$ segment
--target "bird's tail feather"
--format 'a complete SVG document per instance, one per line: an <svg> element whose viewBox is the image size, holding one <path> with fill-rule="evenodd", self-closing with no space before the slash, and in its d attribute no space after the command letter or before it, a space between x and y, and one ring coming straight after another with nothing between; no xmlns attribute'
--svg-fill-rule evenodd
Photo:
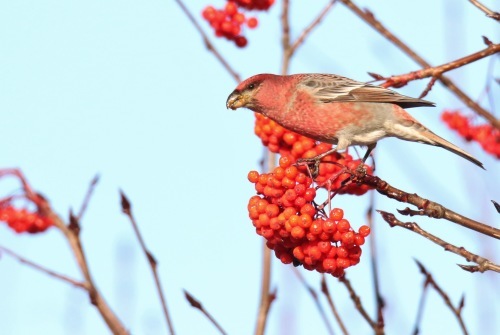
<svg viewBox="0 0 500 335"><path fill-rule="evenodd" d="M429 141L425 141L424 143L432 145L441 147L462 157L468 160L483 169L485 169L482 163L474 157L465 151L453 144L449 142L430 131L430 130L426 129L423 134Z"/></svg>

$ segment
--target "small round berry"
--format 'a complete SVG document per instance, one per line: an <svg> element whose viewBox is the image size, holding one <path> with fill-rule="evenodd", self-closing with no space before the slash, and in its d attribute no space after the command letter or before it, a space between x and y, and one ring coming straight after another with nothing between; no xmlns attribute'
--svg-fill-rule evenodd
<svg viewBox="0 0 500 335"><path fill-rule="evenodd" d="M247 177L250 182L253 183L257 183L259 179L259 173L256 171L254 170L249 172Z"/></svg>
<svg viewBox="0 0 500 335"><path fill-rule="evenodd" d="M350 224L348 220L343 219L339 221L337 227L339 232L344 233L348 232L350 228Z"/></svg>
<svg viewBox="0 0 500 335"><path fill-rule="evenodd" d="M344 215L344 213L342 209L340 208L334 208L330 213L330 219L336 221L338 221L342 219Z"/></svg>
<svg viewBox="0 0 500 335"><path fill-rule="evenodd" d="M236 36L234 40L235 40L236 45L241 48L245 47L248 43L247 39L243 36Z"/></svg>
<svg viewBox="0 0 500 335"><path fill-rule="evenodd" d="M247 22L248 27L252 29L257 27L258 23L258 22L257 18L251 17L253 18L249 18Z"/></svg>
<svg viewBox="0 0 500 335"><path fill-rule="evenodd" d="M293 238L298 239L302 239L305 235L305 231L302 227L298 226L296 226L292 228L291 233L290 233Z"/></svg>
<svg viewBox="0 0 500 335"><path fill-rule="evenodd" d="M237 5L233 2L232 1L228 1L226 4L225 8L225 12L228 16L232 16L236 14L238 11Z"/></svg>
<svg viewBox="0 0 500 335"><path fill-rule="evenodd" d="M365 225L362 225L359 229L359 234L363 237L367 237L370 233L370 227Z"/></svg>

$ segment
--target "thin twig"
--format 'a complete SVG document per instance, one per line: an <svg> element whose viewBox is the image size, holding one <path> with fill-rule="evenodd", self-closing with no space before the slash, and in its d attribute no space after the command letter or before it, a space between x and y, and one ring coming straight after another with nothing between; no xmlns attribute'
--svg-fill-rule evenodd
<svg viewBox="0 0 500 335"><path fill-rule="evenodd" d="M379 335L384 334L384 330L383 327L379 327L379 325L373 320L371 318L366 311L362 305L360 297L357 295L350 282L345 276L339 278L339 281L343 283L346 287L355 306L362 316L368 323L375 332L375 334Z"/></svg>
<svg viewBox="0 0 500 335"><path fill-rule="evenodd" d="M38 264L23 257L11 250L5 247L0 246L0 251L6 254L22 263L27 265L37 270L50 276L68 283L83 289L88 290L88 288L84 283L71 278L67 276L56 272Z"/></svg>
<svg viewBox="0 0 500 335"><path fill-rule="evenodd" d="M477 255L470 252L463 247L458 247L449 243L422 229L419 225L414 222L403 222L397 219L394 214L378 210L378 211L386 222L392 227L397 226L407 229L416 233L439 245L445 249L445 251L449 251L458 255L464 258L469 262L473 262L478 265L458 265L463 269L470 272L484 272L489 270L500 273L500 266L491 262L490 260Z"/></svg>
<svg viewBox="0 0 500 335"><path fill-rule="evenodd" d="M458 307L454 307L448 295L444 291L437 283L432 276L423 265L417 259L416 262L422 274L424 274L426 278L424 285L431 285L438 293L442 298L445 303L453 313L457 319L464 334L464 335L468 334L465 324L462 317L461 312L464 306L464 297L459 301Z"/></svg>
<svg viewBox="0 0 500 335"><path fill-rule="evenodd" d="M321 285L321 290L322 292L326 297L333 314L341 330L344 335L348 335L349 334L341 317L334 303L327 284L326 279L324 274L322 274Z"/></svg>
<svg viewBox="0 0 500 335"><path fill-rule="evenodd" d="M429 68L432 66L427 62L392 33L376 19L373 13L367 10L363 10L356 5L350 0L341 0L344 4L368 24L389 40L405 53L417 63L424 68ZM498 120L489 112L483 108L461 90L448 78L442 75L438 77L442 83L470 108L474 110L478 114L482 116L490 122L491 124L500 129L500 120Z"/></svg>
<svg viewBox="0 0 500 335"><path fill-rule="evenodd" d="M330 0L330 2L326 5L312 22L305 28L301 34L290 47L290 52L292 56L294 54L298 47L300 47L305 40L309 35L320 23L323 19L333 7L337 0Z"/></svg>
<svg viewBox="0 0 500 335"><path fill-rule="evenodd" d="M500 14L499 12L495 12L491 10L487 7L478 1L476 0L469 0L470 4L471 3L485 13L487 17L489 17L497 21L500 21Z"/></svg>
<svg viewBox="0 0 500 335"><path fill-rule="evenodd" d="M95 175L93 179L91 181L87 190L87 192L81 206L77 216L79 222L82 218L87 208L94 190L99 180L99 175Z"/></svg>
<svg viewBox="0 0 500 335"><path fill-rule="evenodd" d="M131 207L131 203L122 191L120 191L121 201L121 205L123 213L128 217L132 225L134 232L145 255L150 265L155 282L165 318L171 335L175 333L173 328L173 324L170 317L167 306L165 297L159 277L157 270L158 263L152 254L148 249L145 244L144 240L141 234L134 216L133 216Z"/></svg>
<svg viewBox="0 0 500 335"><path fill-rule="evenodd" d="M290 36L289 13L289 0L282 0L282 12L281 16L282 34L282 39L281 37L282 43L283 54L281 74L284 75L288 74L290 60L293 54L290 42Z"/></svg>
<svg viewBox="0 0 500 335"><path fill-rule="evenodd" d="M185 14L196 29L200 34L207 49L214 54L214 55L222 65L227 72L231 75L236 82L240 82L241 80L239 75L229 64L219 51L215 47L203 30L200 25L192 14L183 2L182 0L175 0Z"/></svg>
<svg viewBox="0 0 500 335"><path fill-rule="evenodd" d="M184 293L186 298L192 307L201 311L209 320L219 331L219 332L224 335L228 334L225 331L215 319L203 306L200 301L196 299L186 290L184 290Z"/></svg>
<svg viewBox="0 0 500 335"><path fill-rule="evenodd" d="M375 227L373 223L374 208L375 196L375 192L370 192L370 204L367 210L366 217L368 225L371 229L371 232L369 236L370 242L370 252L372 272L372 278L375 292L376 304L377 322L380 327L384 328L384 321L383 310L385 306L385 302L381 294L380 287L378 268L378 258L377 256Z"/></svg>
<svg viewBox="0 0 500 335"><path fill-rule="evenodd" d="M304 277L302 276L301 271L297 269L299 268L293 267L292 269L295 275L296 275L300 282L308 292L312 298L324 322L326 327L329 334L333 335L334 333L331 325L327 317L319 299L316 290L308 284Z"/></svg>
<svg viewBox="0 0 500 335"><path fill-rule="evenodd" d="M426 298L428 290L428 281L425 281L423 286L422 291L420 298L415 321L414 329L412 334L414 335L418 335L420 331L420 325L422 321Z"/></svg>
<svg viewBox="0 0 500 335"><path fill-rule="evenodd" d="M430 67L405 74L388 77L385 82L380 85L383 87L400 87L407 84L410 81L431 77L434 78L438 78L444 73L464 66L484 58L500 52L500 44L489 44L485 49L453 61L434 67Z"/></svg>
<svg viewBox="0 0 500 335"><path fill-rule="evenodd" d="M378 177L362 173L352 170L348 170L353 176L353 182L359 182L372 187L378 191L381 194L398 201L411 204L422 210L425 215L432 218L443 219L453 222L465 227L500 240L500 229L495 228L476 221L459 214L445 207L440 204L421 197L414 193L411 194L394 187Z"/></svg>
<svg viewBox="0 0 500 335"><path fill-rule="evenodd" d="M79 235L79 227L78 220L74 217L71 225L67 226L58 214L55 213L47 200L33 190L21 171L17 169L5 169L0 171L0 176L9 175L17 176L23 186L26 198L34 203L38 208L39 212L46 216L51 218L55 226L63 233L69 244L77 263L84 278L91 303L96 307L113 334L128 334L128 332L116 315L112 310L98 290L92 278Z"/></svg>

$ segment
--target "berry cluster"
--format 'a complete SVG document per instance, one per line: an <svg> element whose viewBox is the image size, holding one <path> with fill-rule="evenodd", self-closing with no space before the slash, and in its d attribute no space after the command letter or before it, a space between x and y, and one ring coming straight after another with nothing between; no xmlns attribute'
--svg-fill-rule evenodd
<svg viewBox="0 0 500 335"><path fill-rule="evenodd" d="M254 131L256 135L260 138L263 144L268 147L270 151L289 157L294 162L300 158L312 158L333 148L331 144L316 142L309 138L287 130L272 120L260 114L255 113L256 119ZM349 174L345 173L339 174L342 169L341 165L351 169L355 169L363 162L359 159L355 160L347 152L341 154L336 152L323 158L319 166L319 174L314 180L320 185L333 191L337 191L340 194L347 194L362 195L370 189L367 185L348 184L342 188L342 183L349 178ZM364 165L366 172L370 174L373 172L372 167Z"/></svg>
<svg viewBox="0 0 500 335"><path fill-rule="evenodd" d="M251 171L248 175L249 181L254 184L258 195L252 197L249 201L248 212L257 233L267 239L267 246L275 252L276 257L286 264L302 265L307 269L331 274L336 277L342 277L346 268L359 263L361 254L361 248L370 232L370 227L361 225L357 233L352 229L349 222L344 217L343 210L338 208L333 209L328 217L322 212L317 210L313 202L316 195L316 190L312 185L312 179L302 172L295 166L289 156L282 156L279 161L279 165L270 173L260 174L256 171Z"/></svg>
<svg viewBox="0 0 500 335"><path fill-rule="evenodd" d="M452 129L455 130L468 141L474 140L480 144L485 151L500 159L500 130L499 130L488 124L473 126L470 119L462 115L457 111L445 111L441 115L442 120Z"/></svg>
<svg viewBox="0 0 500 335"><path fill-rule="evenodd" d="M43 232L53 224L52 220L49 217L43 216L36 212L31 212L26 209L18 209L10 205L6 205L8 206L0 207L0 221L6 222L9 227L18 233L28 232L29 233L36 233Z"/></svg>
<svg viewBox="0 0 500 335"><path fill-rule="evenodd" d="M256 4L260 4L264 2L271 2L269 1L228 1L223 9L220 10L216 9L212 6L208 6L202 11L202 15L205 20L208 21L211 26L214 30L217 37L224 37L229 40L232 40L239 47L245 47L248 43L247 38L241 35L243 25L246 24L246 26L252 29L258 26L258 21L255 17L247 18L245 17L244 13L240 12L238 6L239 6L249 9L260 9Z"/></svg>

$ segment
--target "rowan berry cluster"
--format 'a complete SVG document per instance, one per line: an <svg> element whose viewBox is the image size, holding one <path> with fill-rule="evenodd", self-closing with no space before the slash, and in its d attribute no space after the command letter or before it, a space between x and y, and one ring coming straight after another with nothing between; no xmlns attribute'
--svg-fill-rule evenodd
<svg viewBox="0 0 500 335"><path fill-rule="evenodd" d="M267 146L270 151L278 153L282 156L287 156L294 162L301 158L312 158L333 148L331 144L317 142L309 138L287 130L272 120L260 114L256 113L256 120L254 130L255 134L261 139L263 145ZM346 173L341 173L342 165L352 170L357 168L363 162L359 159L355 160L346 152L341 154L336 152L323 158L320 163L318 176L315 178L315 182L319 185L342 194L364 195L370 188L365 185L360 185L352 183L342 186L343 182L351 176ZM371 166L364 165L366 172L371 174L373 171Z"/></svg>
<svg viewBox="0 0 500 335"><path fill-rule="evenodd" d="M442 120L452 129L456 131L468 141L477 141L485 151L500 159L500 131L489 124L479 125L471 125L471 119L461 114L457 111L449 111L445 110L441 116Z"/></svg>
<svg viewBox="0 0 500 335"><path fill-rule="evenodd" d="M252 29L257 27L258 23L257 18L253 17L247 18L244 13L240 11L241 8L249 10L267 10L274 2L274 0L237 0L235 1L228 1L223 9L217 9L212 6L208 6L202 11L202 15L205 20L209 22L217 37L223 37L234 42L237 46L241 48L246 46L248 42L247 38L241 34L245 25Z"/></svg>
<svg viewBox="0 0 500 335"><path fill-rule="evenodd" d="M361 254L361 248L370 232L370 227L361 225L357 233L352 229L348 220L344 219L343 209L336 208L331 211L327 217L323 211L318 211L313 201L316 196L316 190L313 186L313 180L293 164L293 160L288 156L282 156L279 161L279 165L270 173L260 174L256 171L251 171L248 175L249 181L254 184L258 194L250 199L248 205L248 212L257 233L267 239L267 245L284 264L303 265L306 269L331 274L336 277L342 277L345 269L359 263Z"/></svg>
<svg viewBox="0 0 500 335"><path fill-rule="evenodd" d="M6 222L9 227L18 233L28 232L29 233L36 233L43 232L53 224L52 219L35 212L28 211L27 209L18 209L10 205L5 205L7 206L0 207L0 221Z"/></svg>

